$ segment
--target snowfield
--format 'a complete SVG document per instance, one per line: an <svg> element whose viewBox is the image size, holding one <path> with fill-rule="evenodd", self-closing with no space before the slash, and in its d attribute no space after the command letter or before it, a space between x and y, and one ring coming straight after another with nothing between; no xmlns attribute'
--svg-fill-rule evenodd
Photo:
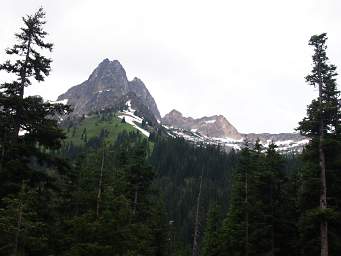
<svg viewBox="0 0 341 256"><path fill-rule="evenodd" d="M226 149L230 149L241 150L243 146L244 142L244 137L238 140L231 138L226 137L224 138L208 137L197 132L197 129L193 129L189 131L182 129L170 127L163 125L163 127L167 129L170 136L175 137L181 137L188 141L199 144L208 144L219 145L225 147ZM277 151L284 153L289 152L301 152L304 146L309 143L309 139L304 139L299 141L291 140L282 140L274 141L274 143L277 147ZM268 147L272 141L270 140L260 142L264 148L264 152Z"/></svg>
<svg viewBox="0 0 341 256"><path fill-rule="evenodd" d="M47 101L51 104L60 104L67 105L68 101L68 99L63 99L65 100L55 101Z"/></svg>
<svg viewBox="0 0 341 256"><path fill-rule="evenodd" d="M124 110L118 117L121 119L125 118L125 122L131 125L138 130L144 135L148 137L150 136L150 133L146 130L142 128L138 125L136 124L142 124L143 119L135 115L134 114L136 110L132 109L131 105L131 101L130 100L126 102L126 106L128 107L128 110Z"/></svg>
<svg viewBox="0 0 341 256"><path fill-rule="evenodd" d="M214 118L213 120L208 120L204 122L207 124L211 124L216 122L216 120Z"/></svg>

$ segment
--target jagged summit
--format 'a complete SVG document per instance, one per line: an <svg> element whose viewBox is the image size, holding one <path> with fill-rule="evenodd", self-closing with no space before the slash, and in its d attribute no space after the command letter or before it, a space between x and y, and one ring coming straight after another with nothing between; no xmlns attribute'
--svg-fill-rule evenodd
<svg viewBox="0 0 341 256"><path fill-rule="evenodd" d="M72 87L65 93L58 97L58 101L63 100L68 100L68 104L72 105L74 110L72 115L80 115L99 110L115 106L120 99L125 95L131 92L133 92L153 115L160 121L161 117L155 101L142 81L136 77L131 81L128 80L125 70L118 60L111 61L106 58L101 62L91 74L87 80L80 84Z"/></svg>
<svg viewBox="0 0 341 256"><path fill-rule="evenodd" d="M266 148L272 140L277 146L280 152L297 152L301 151L304 145L308 143L308 140L304 137L298 134L290 133L273 134L269 133L255 134L256 133L245 134L239 133L235 127L222 115L205 116L201 118L196 119L189 117L184 117L181 112L174 109L162 118L162 124L167 128L169 133L173 136L182 137L189 141L196 143L214 144L223 146L227 149L233 148L239 150L243 147L243 140L247 139L252 145L258 138Z"/></svg>
<svg viewBox="0 0 341 256"><path fill-rule="evenodd" d="M174 109L167 114L161 119L158 108L154 99L141 79L135 77L129 82L125 70L118 60L114 60L104 59L93 71L90 75L87 80L80 84L72 87L65 93L58 97L58 101L66 102L72 106L74 110L72 115L78 116L109 108L117 111L124 110L128 101L134 111L134 115L145 121L150 126L160 128L159 122L165 126L166 133L175 136L182 136L187 139L193 141L209 143L222 143L227 147L239 148L243 138L247 138L251 141L255 141L258 137L263 144L267 144L271 141L275 141L279 147L284 150L300 148L306 143L306 139L298 134L285 133L281 134L242 134L222 115L205 116L200 118L185 117L180 111Z"/></svg>
<svg viewBox="0 0 341 256"><path fill-rule="evenodd" d="M165 125L170 126L175 128L179 128L196 132L198 132L203 135L210 137L225 138L230 138L238 140L242 138L241 134L237 130L224 116L220 115L215 115L207 117L206 116L201 118L195 119L191 117L185 117L178 111L174 109L162 118L162 123Z"/></svg>
<svg viewBox="0 0 341 256"><path fill-rule="evenodd" d="M171 117L172 116L177 117L175 116L183 117L182 113L175 109L171 110L168 114L165 115Z"/></svg>

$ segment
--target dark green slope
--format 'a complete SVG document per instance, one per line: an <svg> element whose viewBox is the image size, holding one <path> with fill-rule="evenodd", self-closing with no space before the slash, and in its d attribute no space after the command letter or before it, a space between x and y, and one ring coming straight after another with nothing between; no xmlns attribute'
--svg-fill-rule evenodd
<svg viewBox="0 0 341 256"><path fill-rule="evenodd" d="M76 146L80 146L84 145L91 140L101 135L105 137L105 142L110 144L116 141L118 135L124 131L129 132L140 132L129 124L124 122L112 113L104 115L99 115L95 114L85 118L69 120L64 123L63 126L65 128L67 139L66 137L65 143L71 143Z"/></svg>

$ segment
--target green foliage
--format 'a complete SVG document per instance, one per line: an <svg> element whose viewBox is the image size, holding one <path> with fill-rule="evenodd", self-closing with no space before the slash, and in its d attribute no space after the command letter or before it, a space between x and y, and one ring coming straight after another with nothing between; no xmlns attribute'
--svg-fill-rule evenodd
<svg viewBox="0 0 341 256"><path fill-rule="evenodd" d="M221 224L221 210L219 206L215 205L211 207L208 213L208 217L205 231L204 233L204 237L202 243L202 255L205 256L210 256L219 255L221 248L220 240Z"/></svg>
<svg viewBox="0 0 341 256"><path fill-rule="evenodd" d="M165 255L167 226L163 208L159 204L158 195L151 185L154 178L154 173L146 160L146 155L148 151L148 142L139 135L135 142L128 137L124 139L119 135L120 140L116 141L115 146L102 148L101 150L91 150L86 153L86 157L82 157L78 162L78 176L71 186L78 189L70 189L71 195L72 215L65 221L66 235L70 244L65 246L65 255L85 255L90 251L97 255ZM103 172L103 182L101 186L101 198L98 202L99 174L103 149L106 153ZM100 201L100 214L96 217L96 205Z"/></svg>
<svg viewBox="0 0 341 256"><path fill-rule="evenodd" d="M262 145L258 142L252 150L247 143L240 153L237 165L233 173L232 189L230 197L230 203L226 218L224 219L219 241L221 250L219 255L297 255L296 250L297 228L295 227L296 223L296 204L295 200L296 194L296 190L291 182L295 180L293 174L287 172L286 167L290 162L276 152L274 144L270 144L267 150L262 152Z"/></svg>
<svg viewBox="0 0 341 256"><path fill-rule="evenodd" d="M41 7L34 15L23 18L24 26L16 36L17 42L13 47L6 50L11 59L0 65L0 70L8 72L16 80L2 83L0 87L0 207L1 214L0 245L0 253L7 253L13 255L47 255L51 253L51 249L49 237L51 232L49 228L54 221L53 213L49 211L54 203L50 196L57 190L55 175L62 177L68 169L67 163L51 153L60 147L62 141L65 137L63 131L58 125L57 120L58 116L63 115L69 111L68 106L44 102L42 98L38 96L24 97L24 89L31 84L32 78L41 83L49 73L51 60L41 55L40 50L52 50L52 44L43 41L47 34L43 29L45 13Z"/></svg>
<svg viewBox="0 0 341 256"><path fill-rule="evenodd" d="M0 255L53 255L70 256L93 255L170 255L187 255L191 254L198 191L202 176L202 186L199 213L199 242L202 256L279 255L318 255L320 248L319 230L321 221L327 221L329 225L329 240L330 256L338 255L341 250L341 117L339 93L336 86L336 67L329 64L326 54L326 34L313 36L309 43L314 47L313 70L306 78L307 82L320 88L321 95L308 106L307 115L299 124L300 132L311 139L301 155L280 155L272 142L266 150L257 139L253 148L246 142L242 150L227 152L219 146L209 145L194 145L180 138L168 138L161 129L154 131L148 140L131 126L108 111L63 121L65 135L57 120L70 110L66 105L45 103L41 97L24 97L24 89L31 84L32 80L41 81L49 74L51 60L41 55L40 50L52 50L52 44L44 42L47 33L43 29L45 13L40 9L34 15L23 18L24 26L16 36L18 43L6 51L13 61L6 61L0 68L14 76L15 80L0 84ZM319 208L320 185L319 150L320 144L325 152L328 187L328 209ZM148 126L149 120L143 120L142 126ZM318 141L322 131L324 138L323 142Z"/></svg>
<svg viewBox="0 0 341 256"><path fill-rule="evenodd" d="M93 115L81 120L72 120L63 125L70 128L66 130L66 137L65 144L71 143L76 146L80 146L84 145L92 139L98 137L104 137L106 143L114 143L118 135L125 131L129 132L136 131L130 124L122 123L120 119L111 115L105 119L103 116ZM85 133L88 141L84 141Z"/></svg>
<svg viewBox="0 0 341 256"><path fill-rule="evenodd" d="M171 247L179 254L185 250L187 255L192 246L196 205L201 173L204 168L203 177L201 204L199 218L200 228L200 233L204 232L204 223L209 206L218 203L223 207L222 211L226 211L230 189L230 177L231 171L236 161L236 155L234 151L228 154L221 147L206 145L198 146L191 144L180 138L168 138L156 137L154 147L150 160L158 175L155 181L156 186L162 191L169 218L172 222L176 232L176 246Z"/></svg>
<svg viewBox="0 0 341 256"><path fill-rule="evenodd" d="M300 173L300 179L301 187L298 194L298 198L300 213L298 224L300 235L300 247L302 255L314 255L319 254L321 245L320 236L320 224L327 221L328 225L329 247L329 255L337 255L341 248L340 243L341 238L340 225L341 221L340 216L340 191L339 186L341 179L340 167L341 149L341 108L340 93L337 89L336 80L336 67L329 63L326 51L327 34L323 33L324 34L312 36L308 44L314 48L313 61L313 68L310 74L306 77L306 81L310 84L319 89L319 97L313 100L307 109L307 115L299 124L298 130L303 134L311 138L310 144L306 147L302 155L304 166ZM328 208L324 209L320 206L321 188L322 190L321 181L324 175L326 178L327 184L326 195L328 204ZM325 174L321 174L320 163L321 153L325 158Z"/></svg>

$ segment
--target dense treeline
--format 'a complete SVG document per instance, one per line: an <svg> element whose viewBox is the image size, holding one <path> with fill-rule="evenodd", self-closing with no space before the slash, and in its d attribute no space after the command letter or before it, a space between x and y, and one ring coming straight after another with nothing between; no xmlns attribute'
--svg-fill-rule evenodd
<svg viewBox="0 0 341 256"><path fill-rule="evenodd" d="M166 242L167 228L165 211L157 192L152 185L155 174L146 160L146 155L148 151L148 141L137 134L133 135L126 134L127 136L122 136L113 145L108 147L102 146L94 149L87 147L89 151L78 156L76 162L73 179L68 190L71 194L67 203L69 218L64 218L67 230L63 237L69 235L66 246L71 255L87 255L91 254L100 255L164 255L167 246Z"/></svg>
<svg viewBox="0 0 341 256"><path fill-rule="evenodd" d="M328 177L329 184L328 197L330 205L327 211L323 212L318 208L320 191L317 153L312 141L298 159L289 159L289 165L285 156L279 155L271 145L264 153L255 148L244 147L240 153L237 165L233 172L233 177L229 208L225 217L217 205L211 207L206 226L202 246L202 255L318 255L320 250L320 225L321 219L327 219L329 224L329 255L338 255L341 249L340 189L339 188L341 173L331 168ZM331 152L325 156L333 157L336 152ZM287 168L288 166L297 166L294 168ZM336 161L340 159L338 154Z"/></svg>
<svg viewBox="0 0 341 256"><path fill-rule="evenodd" d="M166 238L168 230L166 213L157 191L153 188L152 184L155 174L146 160L149 145L147 140L137 133L123 133L115 143L109 146L101 145L95 148L88 146L79 150L73 160L68 167L65 174L58 172L51 172L47 174L46 181L30 188L25 185L25 189L17 194L11 194L3 198L2 203L0 223L1 227L1 247L3 255L9 255L13 249L13 240L16 230L18 204L20 199L22 211L22 226L20 230L17 252L18 255L136 255L163 255L167 248ZM62 150L63 158L68 159L68 148Z"/></svg>
<svg viewBox="0 0 341 256"><path fill-rule="evenodd" d="M254 146L247 145L240 151L231 151L227 153L220 147L211 145L205 146L192 145L182 139L167 138L156 141L152 155L151 161L159 176L156 181L165 198L169 219L176 232L172 242L172 255L187 255L191 254L194 239L197 199L199 193L201 176L203 170L203 185L201 189L201 196L199 212L199 247L202 255L243 255L245 247L245 227L248 226L248 243L250 255L264 255L272 250L279 255L293 254L298 249L299 235L298 225L299 213L297 202L298 191L300 182L298 174L302 167L302 160L293 154L281 155L275 151L276 145L271 145L266 151L259 143Z"/></svg>
<svg viewBox="0 0 341 256"><path fill-rule="evenodd" d="M0 146L1 157L0 170L1 181L0 202L0 255L163 255L166 250L166 242L167 228L164 207L157 191L152 186L155 174L147 160L150 149L148 141L136 133L119 135L115 142L107 143L105 139L108 133L104 130L94 138L88 140L86 131L81 132L82 139L86 144L82 149L68 144L61 148L65 134L58 124L58 117L70 111L67 105L45 103L40 96L24 97L24 89L31 84L32 80L42 81L49 74L51 60L38 53L45 49L52 50L52 44L45 42L46 33L43 29L45 14L41 8L35 14L24 18L24 26L16 37L19 42L5 52L13 57L1 65L0 69L12 74L15 80L1 84L0 97L0 129L1 133Z"/></svg>
<svg viewBox="0 0 341 256"><path fill-rule="evenodd" d="M148 139L119 125L116 120L115 127L124 130L113 137L114 128L98 128L99 133L90 135L86 128L79 129L81 123L86 121L85 117L66 121L64 131L56 120L70 111L68 106L44 102L40 96L24 97L24 90L34 80L43 81L49 73L51 60L41 55L40 50L52 50L52 44L45 42L46 33L43 29L45 13L40 8L36 14L23 18L24 26L16 36L18 43L5 51L12 59L0 65L0 69L12 74L15 80L1 84L0 93L0 255L187 255L224 256L257 255L338 256L341 251L341 118L340 95L336 85L336 67L330 64L326 55L326 34L313 36L309 42L314 49L312 73L306 77L308 83L318 87L319 97L308 106L307 115L299 124L298 130L311 140L300 155L278 154L274 143L265 148L257 141L254 146L246 141L241 150L226 152L224 148L212 145L194 145L180 138L172 138L155 133ZM95 125L112 125L113 113L99 113ZM73 144L72 139L77 140L79 144ZM65 140L66 134L72 138Z"/></svg>
<svg viewBox="0 0 341 256"><path fill-rule="evenodd" d="M229 208L226 215L219 212L215 206L211 209L204 236L203 249L204 255L296 255L298 236L298 231L296 227L298 215L296 202L297 188L297 177L295 172L288 173L287 162L298 162L294 159L286 159L277 153L273 144L264 153L260 144L256 144L255 148L251 148L247 145L241 150L236 168L233 171L232 191L231 191Z"/></svg>
<svg viewBox="0 0 341 256"><path fill-rule="evenodd" d="M217 204L227 207L230 190L230 181L231 171L236 163L237 155L233 150L228 154L220 146L206 145L196 146L189 143L181 138L177 139L169 138L161 138L156 140L153 152L150 160L158 174L156 182L163 194L169 218L177 232L173 247L174 251L176 248L175 244L180 243L180 247L186 247L187 256L191 249L191 245L193 238L194 226L194 220L196 216L197 198L199 192L201 176L202 174L202 191L200 201L199 221L201 234L202 228L205 224L205 220L209 206ZM176 255L181 255L178 251Z"/></svg>
<svg viewBox="0 0 341 256"><path fill-rule="evenodd" d="M318 87L319 95L308 107L307 116L299 124L298 130L304 135L311 139L299 157L303 164L297 168L289 168L287 172L283 172L283 157L275 151L275 145L270 145L265 153L258 142L252 150L247 143L240 153L240 157L233 174L232 188L227 216L223 220L219 220L216 207L211 210L205 234L203 251L204 255L319 255L323 256L332 255L338 255L341 251L341 211L340 207L341 197L340 191L341 167L341 106L340 93L337 89L336 80L336 66L329 64L326 54L326 34L312 36L308 44L314 48L313 63L313 69L306 79L309 84ZM218 228L221 222L223 227Z"/></svg>

